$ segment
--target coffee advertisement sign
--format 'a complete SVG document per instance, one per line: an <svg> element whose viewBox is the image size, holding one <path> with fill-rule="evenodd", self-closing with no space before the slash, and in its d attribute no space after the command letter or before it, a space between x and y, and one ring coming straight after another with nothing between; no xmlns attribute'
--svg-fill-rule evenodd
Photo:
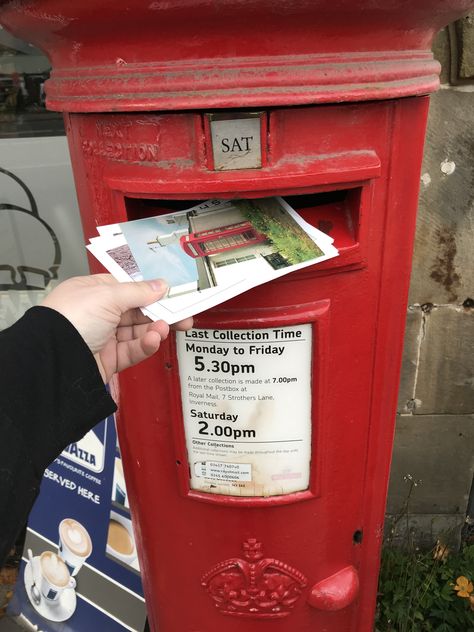
<svg viewBox="0 0 474 632"><path fill-rule="evenodd" d="M10 615L18 618L19 624L46 632L71 632L79 630L99 630L109 632L126 630L143 632L146 622L146 613L135 542L114 418L110 417L102 422L79 441L68 446L45 472L40 494L30 515L19 577L10 606Z"/></svg>

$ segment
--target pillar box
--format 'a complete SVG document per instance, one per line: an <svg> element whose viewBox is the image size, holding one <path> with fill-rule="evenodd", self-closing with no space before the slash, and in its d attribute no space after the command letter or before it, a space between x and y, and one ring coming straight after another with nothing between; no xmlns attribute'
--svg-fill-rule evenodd
<svg viewBox="0 0 474 632"><path fill-rule="evenodd" d="M118 425L151 629L160 632L372 631L416 212L419 177L429 94L438 87L439 66L429 50L435 32L474 7L474 0L366 0L294 1L270 0L105 1L101 2L39 0L1 3L0 20L11 32L45 50L54 68L47 84L47 107L64 112L85 235L95 236L95 226L180 210L211 198L258 198L281 195L312 224L333 236L341 256L248 292L195 318L193 331L172 336L153 359L121 375L115 387L119 404Z"/></svg>

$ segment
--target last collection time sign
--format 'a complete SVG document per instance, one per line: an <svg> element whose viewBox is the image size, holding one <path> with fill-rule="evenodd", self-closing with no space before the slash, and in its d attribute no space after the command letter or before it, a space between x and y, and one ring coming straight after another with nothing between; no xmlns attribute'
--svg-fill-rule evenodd
<svg viewBox="0 0 474 632"><path fill-rule="evenodd" d="M177 347L186 443L191 475L190 485L192 489L214 494L254 497L261 497L285 494L306 490L309 485L311 453L311 377L312 325L304 324L282 328L225 330L193 329L187 332L177 332Z"/></svg>

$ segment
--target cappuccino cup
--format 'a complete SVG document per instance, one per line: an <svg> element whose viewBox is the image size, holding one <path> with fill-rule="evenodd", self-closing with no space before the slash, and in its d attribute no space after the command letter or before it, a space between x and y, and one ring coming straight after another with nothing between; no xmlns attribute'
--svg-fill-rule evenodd
<svg viewBox="0 0 474 632"><path fill-rule="evenodd" d="M41 554L39 561L39 567L41 575L40 586L40 590L43 597L50 602L57 602L65 589L71 588L75 588L76 584L75 580L71 576L67 566L60 556L51 551L46 551Z"/></svg>
<svg viewBox="0 0 474 632"><path fill-rule="evenodd" d="M82 524L71 518L67 518L62 520L59 526L59 555L65 563L71 575L76 576L86 559L90 556L92 549L92 543L89 534Z"/></svg>
<svg viewBox="0 0 474 632"><path fill-rule="evenodd" d="M111 517L109 524L107 540L107 552L125 563L130 564L136 559L136 550L134 540L131 531L127 526L120 521Z"/></svg>

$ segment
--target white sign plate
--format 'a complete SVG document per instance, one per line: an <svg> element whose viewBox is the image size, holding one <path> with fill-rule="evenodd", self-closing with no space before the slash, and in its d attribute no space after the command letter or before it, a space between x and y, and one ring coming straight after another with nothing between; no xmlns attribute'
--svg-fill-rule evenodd
<svg viewBox="0 0 474 632"><path fill-rule="evenodd" d="M234 170L252 168L260 168L262 164L261 142L260 135L261 120L260 116L242 118L236 118L225 120L210 120L210 125L214 164L214 170Z"/></svg>
<svg viewBox="0 0 474 632"><path fill-rule="evenodd" d="M280 328L223 330L193 329L187 332L177 332L177 347L186 443L191 474L190 489L215 494L252 497L262 497L287 494L308 489L310 473L311 449L311 377L312 325L304 324Z"/></svg>

